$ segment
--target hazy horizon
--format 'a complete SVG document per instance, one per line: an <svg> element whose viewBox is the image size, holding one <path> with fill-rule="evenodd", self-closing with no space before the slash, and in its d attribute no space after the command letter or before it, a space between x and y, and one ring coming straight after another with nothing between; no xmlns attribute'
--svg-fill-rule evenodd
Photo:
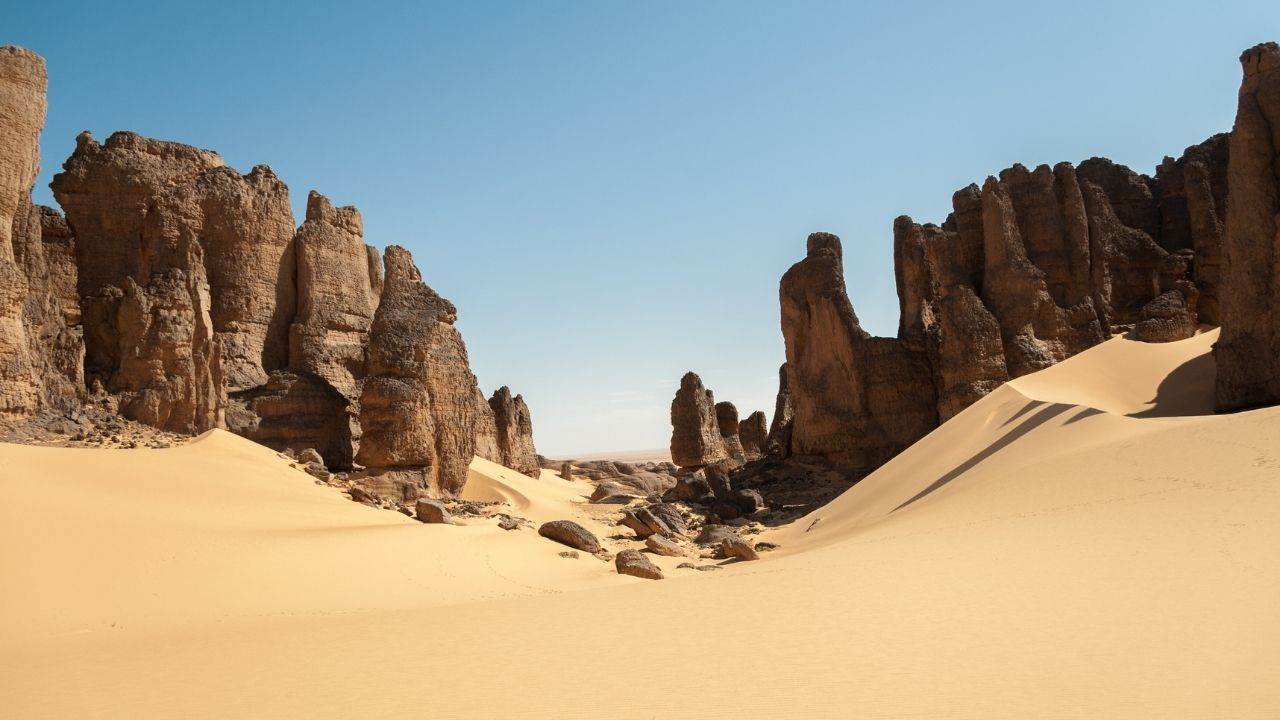
<svg viewBox="0 0 1280 720"><path fill-rule="evenodd" d="M101 140L118 129L217 150L239 172L268 163L289 186L298 222L310 189L362 210L369 244L411 249L427 283L456 304L471 363L486 394L505 383L531 406L538 452L551 456L664 447L670 436L668 407L682 374L693 369L721 400L771 415L782 348L777 301L777 279L801 256L807 233L823 229L843 237L848 291L866 330L892 336L897 326L891 223L901 213L923 222L942 222L954 191L1018 162L1028 166L1103 155L1149 175L1162 159L1231 126L1240 71L1236 56L1280 27L1280 6L1255 1L1214 7L1192 3L947 5L863 9L839 3L568 4L478 3L394 8L318 4L300 12L236 3L210 8L84 3L16 7L0 44L22 44L46 57L50 98L35 200L55 205L47 186L84 128Z"/></svg>

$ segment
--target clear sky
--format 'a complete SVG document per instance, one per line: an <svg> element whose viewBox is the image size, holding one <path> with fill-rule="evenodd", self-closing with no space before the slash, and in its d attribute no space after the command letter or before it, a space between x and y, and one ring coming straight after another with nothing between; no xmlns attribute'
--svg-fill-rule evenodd
<svg viewBox="0 0 1280 720"><path fill-rule="evenodd" d="M328 2L112 3L4 0L0 44L21 44L45 56L50 70L50 103L37 200L53 204L46 185L85 128L101 139L119 128L217 150L241 172L266 162L289 184L299 221L310 188L363 211L367 243L409 247L429 284L456 303L473 367L486 393L505 383L531 404L537 447L546 455L666 446L670 436L669 404L682 373L695 369L719 399L772 413L777 368L783 359L776 285L812 230L832 231L844 238L848 289L865 328L880 335L897 331L891 229L897 214L940 223L955 190L1016 162L1032 165L1104 155L1150 174L1159 160L1232 125L1242 49L1280 36L1280 2L1072 2L908 3L696 1Z"/></svg>

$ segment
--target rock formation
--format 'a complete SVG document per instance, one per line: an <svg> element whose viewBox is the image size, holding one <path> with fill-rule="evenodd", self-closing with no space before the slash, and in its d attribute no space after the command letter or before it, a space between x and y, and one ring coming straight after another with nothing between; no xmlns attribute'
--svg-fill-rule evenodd
<svg viewBox="0 0 1280 720"><path fill-rule="evenodd" d="M490 408L471 375L452 305L423 285L407 251L389 248L385 288L380 254L364 243L361 215L352 207L335 207L317 192L309 195L305 221L295 230L288 189L266 165L239 175L214 152L119 131L100 143L85 131L50 186L66 215L32 204L30 192L38 172L38 141L46 110L44 63L36 54L9 46L0 50L0 224L0 414L25 417L42 410L75 414L92 390L98 407L118 408L121 415L164 430L190 434L221 426L280 450L316 449L329 470L353 470L356 452L370 472L354 479L362 496L393 493L406 502L423 493L451 494L461 488L474 449L528 472L537 472L528 407L503 389Z"/></svg>
<svg viewBox="0 0 1280 720"><path fill-rule="evenodd" d="M698 375L690 371L684 375L671 407L673 431L671 443L671 455L673 463L682 467L694 467L716 463L729 458L718 425L716 407L713 393L704 387Z"/></svg>
<svg viewBox="0 0 1280 720"><path fill-rule="evenodd" d="M366 378L360 400L361 442L356 462L371 468L425 468L425 491L432 493L455 493L465 484L468 466L475 451L477 419L475 400L477 387L460 334L455 326L456 308L424 284L408 250L390 245L385 251L385 277L381 300L371 326Z"/></svg>
<svg viewBox="0 0 1280 720"><path fill-rule="evenodd" d="M502 460L494 460L516 471L535 478L539 476L540 467L533 442L532 425L529 409L521 395L512 396L508 387L504 386L497 390L488 402L496 429L496 445Z"/></svg>
<svg viewBox="0 0 1280 720"><path fill-rule="evenodd" d="M30 414L49 402L47 382L60 383L66 376L59 371L51 378L47 372L58 369L57 355L64 354L65 348L51 351L40 343L46 336L45 321L62 326L57 299L50 296L50 278L42 241L42 212L31 203L31 191L39 171L39 135L45 121L47 76L42 58L20 47L0 47L0 155L0 414ZM51 326L47 331L55 336L60 328ZM52 388L55 398L61 393Z"/></svg>
<svg viewBox="0 0 1280 720"><path fill-rule="evenodd" d="M723 401L715 404L716 419L725 452L731 457L738 457L743 455L743 446L739 436L739 413L733 402Z"/></svg>
<svg viewBox="0 0 1280 720"><path fill-rule="evenodd" d="M359 379L365 376L365 357L371 325L378 306L382 274L375 253L363 243L363 219L354 207L334 207L328 199L314 191L309 194L305 220L298 229L294 240L297 260L297 313L289 330L288 355L290 368L312 372L324 379L350 400L360 398Z"/></svg>
<svg viewBox="0 0 1280 720"><path fill-rule="evenodd" d="M897 339L872 337L861 328L845 290L840 239L826 232L809 235L807 257L788 270L781 283L782 328L786 347L788 380L793 416L788 454L802 461L841 467L860 474L869 472L937 425L936 399L925 352Z"/></svg>
<svg viewBox="0 0 1280 720"><path fill-rule="evenodd" d="M1236 120L1231 134L1228 171L1229 197L1226 210L1225 235L1218 297L1221 333L1213 351L1217 367L1214 403L1221 412L1280 403L1280 312L1275 305L1280 296L1280 262L1276 261L1280 248L1280 44L1268 43L1249 48L1241 57L1243 80L1239 93Z"/></svg>
<svg viewBox="0 0 1280 720"><path fill-rule="evenodd" d="M857 479L1009 379L1048 367L1123 331L1142 341L1172 341L1192 336L1201 317L1230 313L1221 247L1224 210L1230 214L1235 192L1228 203L1226 163L1238 152L1220 134L1163 162L1153 179L1102 158L1030 169L1017 165L953 195L953 212L942 225L918 224L903 215L894 222L894 254L901 320L896 338L874 338L862 330L845 291L838 238L822 232L809 236L807 257L785 273L781 284L782 326L787 352L768 449L773 456L839 469Z"/></svg>
<svg viewBox="0 0 1280 720"><path fill-rule="evenodd" d="M761 458L766 452L768 441L768 428L764 411L756 411L738 424L738 434L743 450L744 455L747 460L755 460Z"/></svg>

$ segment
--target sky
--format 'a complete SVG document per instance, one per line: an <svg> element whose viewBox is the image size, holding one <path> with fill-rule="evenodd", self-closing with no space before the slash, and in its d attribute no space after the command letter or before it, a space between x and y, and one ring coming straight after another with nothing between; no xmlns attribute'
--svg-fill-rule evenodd
<svg viewBox="0 0 1280 720"><path fill-rule="evenodd" d="M122 129L215 150L240 172L268 163L288 185L299 223L309 189L362 210L367 243L411 249L427 283L455 303L473 368L486 394L506 384L530 403L538 451L550 456L667 446L670 438L669 406L681 376L691 369L744 416L757 409L772 413L783 349L776 287L787 267L803 257L807 233L824 229L843 237L848 291L865 329L886 336L896 332L898 314L892 263L892 222L899 215L941 223L954 191L1017 162L1030 166L1102 155L1150 174L1160 160L1231 126L1240 76L1238 53L1257 42L1280 39L1280 2L879 3L727 0L289 3L76 2L3 0L0 43L26 46L46 57L51 81L36 201L54 205L47 185L86 128L99 139Z"/></svg>

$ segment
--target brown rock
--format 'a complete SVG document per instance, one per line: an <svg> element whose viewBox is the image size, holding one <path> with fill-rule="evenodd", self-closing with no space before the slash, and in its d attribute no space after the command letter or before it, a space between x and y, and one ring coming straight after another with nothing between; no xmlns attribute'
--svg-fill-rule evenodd
<svg viewBox="0 0 1280 720"><path fill-rule="evenodd" d="M558 520L544 523L538 528L539 535L581 551L594 554L601 552L602 548L594 535L577 523L566 520Z"/></svg>
<svg viewBox="0 0 1280 720"><path fill-rule="evenodd" d="M565 480L573 481L572 466L568 461L562 464L560 472L560 477Z"/></svg>
<svg viewBox="0 0 1280 720"><path fill-rule="evenodd" d="M297 312L290 329L288 357L291 369L308 371L324 379L350 400L358 400L360 396L359 379L365 376L365 359L370 330L380 299L374 289L382 279L373 255L364 243L362 217L354 207L335 207L323 196L313 190L308 197L306 219L296 232L295 245L297 273Z"/></svg>
<svg viewBox="0 0 1280 720"><path fill-rule="evenodd" d="M419 498L415 504L415 515L418 520L424 523L433 524L442 524L449 523L451 519L451 515L447 507L442 503L436 500L425 498Z"/></svg>
<svg viewBox="0 0 1280 720"><path fill-rule="evenodd" d="M663 572L638 550L628 549L618 553L615 558L616 571L620 574L624 574L646 579L658 580L663 579Z"/></svg>
<svg viewBox="0 0 1280 720"><path fill-rule="evenodd" d="M671 412L673 431L671 446L672 462L681 467L702 466L729 459L718 425L716 406L712 392L704 387L701 380L695 373L689 372L682 378L680 387L672 403Z"/></svg>
<svg viewBox="0 0 1280 720"><path fill-rule="evenodd" d="M808 237L808 256L788 270L781 281L782 327L786 348L789 397L794 413L788 455L804 461L841 468L859 476L870 472L932 429L938 423L933 378L924 352L894 338L873 338L860 327L845 290L839 237L826 233L814 233Z"/></svg>
<svg viewBox="0 0 1280 720"><path fill-rule="evenodd" d="M1231 134L1228 171L1229 196L1227 203L1221 275L1218 297L1221 332L1213 351L1216 364L1215 405L1222 412L1280 403L1280 362L1277 309L1278 289L1276 253L1280 251L1280 113L1280 44L1265 43L1246 50L1241 57L1244 75L1239 95L1235 124Z"/></svg>
<svg viewBox="0 0 1280 720"><path fill-rule="evenodd" d="M789 453L791 432L794 416L790 395L787 367L785 363L779 367L779 388L776 398L775 411L770 425L767 443L767 451L769 455L781 459L785 459Z"/></svg>
<svg viewBox="0 0 1280 720"><path fill-rule="evenodd" d="M476 399L475 455L499 464L504 464L504 457L498 442L498 432L494 412L481 390L477 386L475 395Z"/></svg>
<svg viewBox="0 0 1280 720"><path fill-rule="evenodd" d="M497 390L488 402L493 414L496 430L496 442L501 455L500 464L535 478L539 476L539 466L533 440L533 429L529 410L522 396L517 395L513 398L508 387L504 386Z"/></svg>
<svg viewBox="0 0 1280 720"><path fill-rule="evenodd" d="M231 395L226 414L227 429L256 442L281 451L315 448L328 468L339 470L351 470L353 458L351 405L344 396L320 377L306 372L281 370L272 373L264 385Z"/></svg>
<svg viewBox="0 0 1280 720"><path fill-rule="evenodd" d="M465 484L467 470L475 451L477 381L470 370L465 346L455 326L456 308L424 284L409 252L397 246L388 246L385 256L386 271L382 299L371 327L367 366L368 374L361 397L360 418L362 436L356 461L369 468L425 467L429 493L456 493Z"/></svg>
<svg viewBox="0 0 1280 720"><path fill-rule="evenodd" d="M14 248L39 245L39 223L32 224L31 191L39 170L39 135L45 121L47 77L43 60L28 50L10 46L0 47L0 144L0 413L30 414L39 408L42 388L24 320L28 291L27 277Z"/></svg>
<svg viewBox="0 0 1280 720"><path fill-rule="evenodd" d="M739 435L739 414L733 403L726 401L715 403L716 419L725 452L731 457L744 456L743 447Z"/></svg>
<svg viewBox="0 0 1280 720"><path fill-rule="evenodd" d="M735 558L745 561L758 560L759 556L753 546L746 540L736 535L724 538L720 543L719 547L721 551L726 558Z"/></svg>
<svg viewBox="0 0 1280 720"><path fill-rule="evenodd" d="M1195 334L1196 326L1192 318L1195 312L1188 308L1187 300L1182 292L1174 290L1162 294L1150 301L1143 307L1139 321L1135 324L1133 338L1145 342L1167 342L1189 338ZM1194 285L1187 289L1194 294Z"/></svg>
<svg viewBox="0 0 1280 720"><path fill-rule="evenodd" d="M678 543L662 535L655 534L648 537L645 541L646 547L656 554L673 557L681 557L686 555L685 551L681 547Z"/></svg>

